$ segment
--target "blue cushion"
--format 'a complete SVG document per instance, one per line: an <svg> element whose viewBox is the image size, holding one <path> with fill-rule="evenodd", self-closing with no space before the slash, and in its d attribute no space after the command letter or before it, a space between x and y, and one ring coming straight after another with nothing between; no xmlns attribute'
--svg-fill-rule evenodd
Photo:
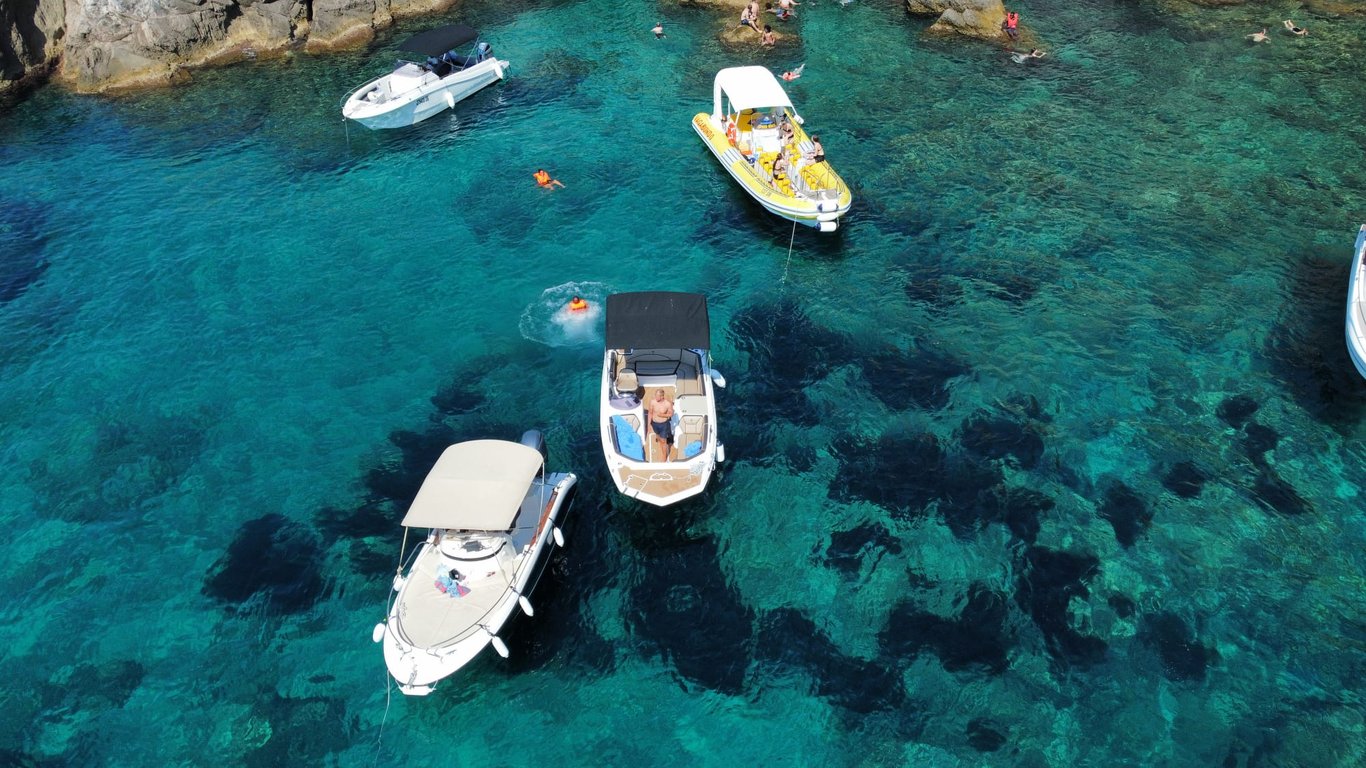
<svg viewBox="0 0 1366 768"><path fill-rule="evenodd" d="M684 458L690 458L701 453L703 449L703 443L699 440L695 440L686 446L683 453Z"/></svg>
<svg viewBox="0 0 1366 768"><path fill-rule="evenodd" d="M620 453L630 459L644 461L644 447L641 439L622 415L614 415L611 419L616 435L617 446Z"/></svg>

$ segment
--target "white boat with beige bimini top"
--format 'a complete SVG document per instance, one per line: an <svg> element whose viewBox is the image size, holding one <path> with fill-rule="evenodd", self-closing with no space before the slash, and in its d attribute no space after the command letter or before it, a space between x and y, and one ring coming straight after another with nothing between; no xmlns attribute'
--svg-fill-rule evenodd
<svg viewBox="0 0 1366 768"><path fill-rule="evenodd" d="M1362 224L1354 245L1353 260L1350 274L1345 328L1348 351L1357 371L1366 378L1366 224Z"/></svg>
<svg viewBox="0 0 1366 768"><path fill-rule="evenodd" d="M712 113L697 113L692 122L695 131L729 174L754 200L779 217L827 232L836 231L839 218L848 212L852 201L851 192L827 160L818 135L809 135L777 78L763 66L724 68L715 75Z"/></svg>
<svg viewBox="0 0 1366 768"><path fill-rule="evenodd" d="M399 46L401 50L426 56L423 62L399 60L392 71L361 86L343 98L343 116L372 129L391 129L413 125L449 108L481 89L505 77L510 62L497 59L488 43L481 40L477 31L465 25L455 24L426 31L409 38Z"/></svg>
<svg viewBox="0 0 1366 768"><path fill-rule="evenodd" d="M662 507L702 493L718 462L724 461L724 446L718 442L714 388L726 386L724 376L710 367L710 332L706 298L698 293L640 292L608 295L606 302L605 350L601 386L600 425L602 444L609 472L620 493Z"/></svg>
<svg viewBox="0 0 1366 768"><path fill-rule="evenodd" d="M528 430L518 443L501 440L474 440L448 446L430 471L403 520L404 537L386 620L374 627L373 640L381 642L388 671L405 695L427 695L439 681L460 670L490 644L504 658L510 653L499 633L518 610L530 617L534 612L529 597L544 571L554 547L565 546L559 525L578 479L574 474L546 472L544 440L539 430ZM416 527L430 530L405 564L408 531Z"/></svg>

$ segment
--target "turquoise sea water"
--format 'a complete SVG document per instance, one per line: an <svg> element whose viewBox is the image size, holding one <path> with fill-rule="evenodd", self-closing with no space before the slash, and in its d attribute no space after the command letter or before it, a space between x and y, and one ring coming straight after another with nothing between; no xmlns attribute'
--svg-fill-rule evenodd
<svg viewBox="0 0 1366 768"><path fill-rule="evenodd" d="M377 134L340 124L337 99L392 60L395 40L434 21L412 19L364 52L243 64L170 91L101 99L44 90L0 120L0 518L4 524L0 755L10 765L1002 765L1352 766L1366 762L1366 515L1366 389L1343 350L1342 313L1352 238L1366 215L1366 17L1313 15L1286 3L1175 13L1160 4L1034 2L1020 9L1051 55L1022 67L988 44L929 40L896 2L806 3L777 51L724 49L712 10L590 1L467 5L449 16L476 24L514 66L510 80L411 130ZM491 654L423 700L391 695L371 627L382 618L406 504L446 443L545 429L553 464L582 476L563 552L504 661ZM718 406L729 460L702 500L660 512L612 493L596 443L598 333L556 317L565 295L651 289L702 290L711 300L715 364L730 380ZM782 69L808 63L789 93L856 195L841 233L796 232L746 200L691 133L690 116L709 107L715 69L752 62ZM1242 35L1293 16L1312 36L1253 46ZM568 186L545 194L530 179L543 165Z"/></svg>

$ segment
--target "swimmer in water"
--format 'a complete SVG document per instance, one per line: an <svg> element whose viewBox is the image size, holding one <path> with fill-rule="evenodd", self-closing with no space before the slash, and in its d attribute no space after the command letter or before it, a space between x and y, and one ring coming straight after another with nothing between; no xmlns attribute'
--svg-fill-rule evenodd
<svg viewBox="0 0 1366 768"><path fill-rule="evenodd" d="M801 76L805 66L805 63L803 63L792 70L783 72L780 77L785 81L793 81L797 79Z"/></svg>
<svg viewBox="0 0 1366 768"><path fill-rule="evenodd" d="M652 31L657 39L664 37L665 35L664 29L662 21L656 24L653 28Z"/></svg>

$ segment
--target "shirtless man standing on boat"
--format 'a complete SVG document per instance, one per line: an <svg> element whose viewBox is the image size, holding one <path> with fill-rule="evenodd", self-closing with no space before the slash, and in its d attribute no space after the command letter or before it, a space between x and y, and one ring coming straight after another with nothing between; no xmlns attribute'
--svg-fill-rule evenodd
<svg viewBox="0 0 1366 768"><path fill-rule="evenodd" d="M653 436L662 447L661 456L663 461L668 461L673 437L673 433L671 420L674 410L672 402L667 399L663 389L657 389L654 401L651 402L649 407L650 425Z"/></svg>

